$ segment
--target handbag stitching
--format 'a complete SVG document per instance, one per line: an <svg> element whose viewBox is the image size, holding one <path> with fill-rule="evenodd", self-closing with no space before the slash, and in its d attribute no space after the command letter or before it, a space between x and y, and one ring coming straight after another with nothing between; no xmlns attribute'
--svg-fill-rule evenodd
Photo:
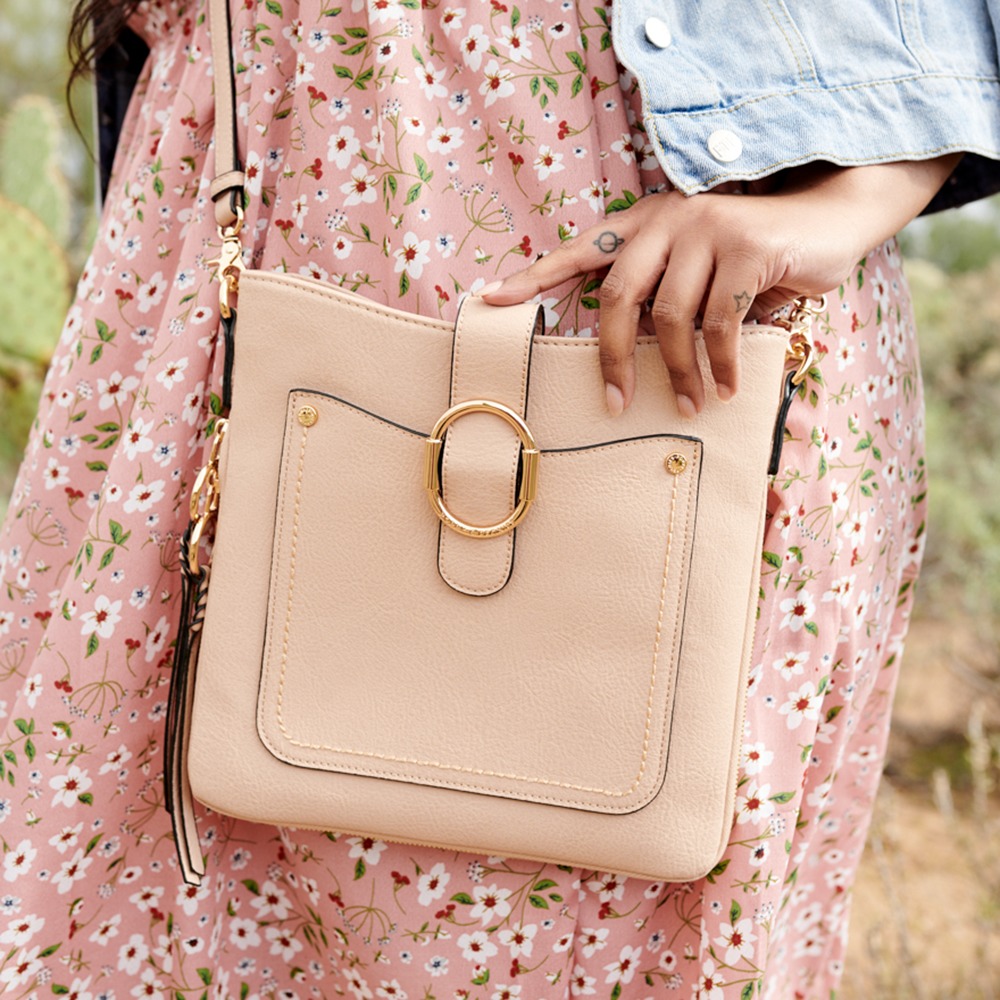
<svg viewBox="0 0 1000 1000"><path fill-rule="evenodd" d="M292 549L290 555L288 596L282 642L282 663L278 680L277 719L282 734L289 743L300 747L447 770L556 787L620 798L631 794L643 779L647 762L649 739L667 585L677 509L679 479L674 479L671 492L671 512L668 530L653 658L639 771L631 786L624 791L601 789L548 779L523 776L431 761L424 761L365 751L340 748L296 740L287 730L281 713L294 582L296 552L307 429L303 428L298 464L292 527ZM367 420L406 436L408 432L395 425L335 399L320 397L353 411ZM571 801L550 796L532 795L533 800L552 801L566 805L591 806L591 802ZM400 780L406 776L371 768L356 768L360 772ZM690 522L693 504L686 504L686 516L684 529L685 551L690 543ZM692 451L692 475L697 468L700 458L700 443L694 443ZM480 792L485 791L479 786L452 782L447 787L467 788ZM605 446L609 448L634 447L639 441L625 441ZM290 404L300 398L317 397L312 393L294 393L290 398ZM677 587L677 619L684 594L684 587ZM260 731L260 735L270 750L283 759ZM303 758L302 763L325 763L319 760ZM672 683L668 677L668 688L664 695L668 700ZM281 508L283 513L288 500L283 498ZM289 422L287 441L294 426ZM675 630L674 653L679 635ZM668 736L664 730L661 746ZM286 519L282 513L282 525ZM649 798L656 794L655 788Z"/></svg>

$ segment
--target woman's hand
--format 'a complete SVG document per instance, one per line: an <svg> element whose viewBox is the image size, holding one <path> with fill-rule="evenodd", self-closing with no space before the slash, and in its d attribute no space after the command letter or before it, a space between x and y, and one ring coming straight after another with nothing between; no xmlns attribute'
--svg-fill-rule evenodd
<svg viewBox="0 0 1000 1000"><path fill-rule="evenodd" d="M840 284L865 253L894 234L922 210L954 169L960 153L933 160L844 168L817 162L790 172L780 189L771 193L742 195L707 193L686 197L675 191L648 195L624 211L614 213L524 269L479 292L486 302L501 305L522 302L575 277L608 268L599 292L600 357L610 411L616 415L629 405L635 392L634 351L638 331L655 334L683 415L694 416L704 405L705 391L696 361L694 331L699 315L719 399L728 400L739 387L739 334L742 321L761 317L800 295L819 295ZM649 298L654 298L649 316L642 313Z"/></svg>

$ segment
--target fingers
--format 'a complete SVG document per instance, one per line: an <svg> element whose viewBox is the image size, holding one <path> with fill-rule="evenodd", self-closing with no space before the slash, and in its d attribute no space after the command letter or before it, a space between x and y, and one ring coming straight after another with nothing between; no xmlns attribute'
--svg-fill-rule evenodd
<svg viewBox="0 0 1000 1000"><path fill-rule="evenodd" d="M662 358L668 370L671 384L676 394L678 408L682 416L693 417L704 406L705 392L695 350L695 320L712 275L713 261L705 249L690 248L672 253L653 303L651 314Z"/></svg>
<svg viewBox="0 0 1000 1000"><path fill-rule="evenodd" d="M620 253L617 260L605 276L598 292L600 307L598 326L600 366L605 384L609 412L616 416L631 403L635 393L634 353L644 304L654 291L662 273L665 252L662 234L647 233L639 237Z"/></svg>
<svg viewBox="0 0 1000 1000"><path fill-rule="evenodd" d="M702 330L718 397L727 402L739 389L739 360L741 325L753 303L757 291L758 275L754 269L728 262L718 265L703 313Z"/></svg>
<svg viewBox="0 0 1000 1000"><path fill-rule="evenodd" d="M572 239L564 242L554 250L536 260L529 266L500 281L489 283L478 294L491 304L505 305L523 302L574 277L600 269L615 261L630 244L639 228L639 214L616 213Z"/></svg>

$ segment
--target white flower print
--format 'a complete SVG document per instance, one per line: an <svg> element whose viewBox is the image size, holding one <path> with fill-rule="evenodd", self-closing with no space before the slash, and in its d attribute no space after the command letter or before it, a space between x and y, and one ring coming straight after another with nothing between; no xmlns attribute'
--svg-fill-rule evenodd
<svg viewBox="0 0 1000 1000"><path fill-rule="evenodd" d="M81 614L81 634L88 635L95 633L102 639L110 638L113 634L116 626L121 619L120 611L122 606L122 600L112 601L107 597L103 595L96 597L93 610Z"/></svg>
<svg viewBox="0 0 1000 1000"><path fill-rule="evenodd" d="M160 501L164 495L164 482L160 479L147 484L140 483L132 487L128 497L123 504L123 510L127 513L147 511L154 504Z"/></svg>
<svg viewBox="0 0 1000 1000"><path fill-rule="evenodd" d="M41 945L36 945L28 949L24 949L16 955L13 961L6 964L0 972L0 985L16 988L34 979L43 967L43 963L38 956L41 950Z"/></svg>
<svg viewBox="0 0 1000 1000"><path fill-rule="evenodd" d="M774 758L774 752L766 747L762 741L743 745L743 752L742 765L745 775L751 775L759 773L766 768L770 766Z"/></svg>
<svg viewBox="0 0 1000 1000"><path fill-rule="evenodd" d="M424 873L419 877L417 885L419 893L418 901L420 906L427 907L442 897L451 878L443 863L437 863L429 871Z"/></svg>
<svg viewBox="0 0 1000 1000"><path fill-rule="evenodd" d="M178 384L184 380L189 361L187 357L183 357L169 363L157 373L156 379L165 389L170 390L174 385Z"/></svg>
<svg viewBox="0 0 1000 1000"><path fill-rule="evenodd" d="M463 958L475 964L484 964L490 958L498 953L498 947L491 942L486 932L482 930L464 934L458 938L458 947L462 950Z"/></svg>
<svg viewBox="0 0 1000 1000"><path fill-rule="evenodd" d="M473 888L472 896L474 904L469 913L470 920L480 919L484 925L501 920L509 915L511 911L511 906L508 900L511 894L510 890L493 885L488 886L478 885Z"/></svg>
<svg viewBox="0 0 1000 1000"><path fill-rule="evenodd" d="M587 187L580 190L579 194L588 204L593 211L598 214L602 214L604 210L605 199L610 193L605 181L597 181L595 180Z"/></svg>
<svg viewBox="0 0 1000 1000"><path fill-rule="evenodd" d="M604 966L607 976L604 983L609 984L620 983L626 985L631 982L642 960L642 948L625 945L621 950L617 961Z"/></svg>
<svg viewBox="0 0 1000 1000"><path fill-rule="evenodd" d="M109 409L113 406L124 406L127 402L129 393L138 387L139 379L134 376L124 376L118 371L114 371L107 380L98 377L97 384L97 389L100 394L99 407L102 411Z"/></svg>
<svg viewBox="0 0 1000 1000"><path fill-rule="evenodd" d="M462 135L464 130L460 126L447 127L438 124L431 132L427 142L428 151L449 155L451 151L463 145Z"/></svg>
<svg viewBox="0 0 1000 1000"><path fill-rule="evenodd" d="M265 928L265 937L271 942L270 953L274 955L279 955L282 961L287 963L293 961L297 953L303 950L303 945L289 930L272 926Z"/></svg>
<svg viewBox="0 0 1000 1000"><path fill-rule="evenodd" d="M869 515L867 511L859 511L852 514L844 521L843 528L845 534L848 538L851 545L856 547L864 544L866 535L866 526L868 521Z"/></svg>
<svg viewBox="0 0 1000 1000"><path fill-rule="evenodd" d="M454 31L462 27L462 22L466 14L466 8L445 7L440 19L445 34L449 35Z"/></svg>
<svg viewBox="0 0 1000 1000"><path fill-rule="evenodd" d="M361 145L360 139L356 137L354 128L344 124L337 132L329 137L327 157L338 169L347 169L355 155L360 151Z"/></svg>
<svg viewBox="0 0 1000 1000"><path fill-rule="evenodd" d="M500 943L510 948L511 958L516 959L521 956L530 957L533 951L534 939L538 929L536 924L529 924L524 926L516 924L511 927L501 930L498 936Z"/></svg>
<svg viewBox="0 0 1000 1000"><path fill-rule="evenodd" d="M464 62L474 71L479 71L482 63L483 53L489 49L490 39L484 32L483 25L475 24L470 26L469 31L462 41L462 53Z"/></svg>
<svg viewBox="0 0 1000 1000"><path fill-rule="evenodd" d="M128 428L122 436L123 446L127 456L130 460L134 460L140 455L153 449L153 442L150 436L153 426L152 420L145 421L140 417L136 417L131 420Z"/></svg>
<svg viewBox="0 0 1000 1000"><path fill-rule="evenodd" d="M163 614L149 632L146 638L145 649L145 662L149 663L159 654L165 644L171 628L169 619Z"/></svg>
<svg viewBox="0 0 1000 1000"><path fill-rule="evenodd" d="M779 713L787 716L787 725L789 729L797 729L804 720L817 720L822 699L812 681L807 681L796 691L790 692L787 701L779 707Z"/></svg>
<svg viewBox="0 0 1000 1000"><path fill-rule="evenodd" d="M602 873L587 883L587 887L593 892L597 894L601 902L605 903L622 899L628 878L610 873Z"/></svg>
<svg viewBox="0 0 1000 1000"><path fill-rule="evenodd" d="M84 856L83 848L77 850L73 857L64 862L52 877L52 882L56 885L58 893L62 895L68 893L73 887L75 883L85 878L87 869L93 862L93 858Z"/></svg>
<svg viewBox="0 0 1000 1000"><path fill-rule="evenodd" d="M149 951L142 934L132 934L127 943L120 947L118 959L118 969L132 976L137 975L149 956Z"/></svg>
<svg viewBox="0 0 1000 1000"><path fill-rule="evenodd" d="M104 763L99 767L99 774L120 771L122 767L127 761L131 760L133 755L123 742L117 749L109 752Z"/></svg>
<svg viewBox="0 0 1000 1000"><path fill-rule="evenodd" d="M815 612L815 604L810 594L803 588L792 597L781 601L779 607L784 616L781 623L781 628L788 628L793 632L797 632L810 623Z"/></svg>
<svg viewBox="0 0 1000 1000"><path fill-rule="evenodd" d="M65 773L57 774L50 779L48 786L56 792L51 801L52 806L62 805L68 808L72 808L78 805L78 796L88 791L93 783L87 770L81 768L75 764L70 764Z"/></svg>
<svg viewBox="0 0 1000 1000"><path fill-rule="evenodd" d="M255 896L251 902L251 906L257 911L257 919L263 919L272 916L278 920L285 920L291 911L291 905L287 894L273 880L267 880L261 885L259 894Z"/></svg>
<svg viewBox="0 0 1000 1000"><path fill-rule="evenodd" d="M577 939L585 958L591 958L598 951L606 947L607 941L609 935L609 931L606 927L597 929L583 928Z"/></svg>
<svg viewBox="0 0 1000 1000"><path fill-rule="evenodd" d="M110 939L119 935L118 926L120 925L122 918L121 914L115 914L101 921L89 938L89 940L101 945L106 945Z"/></svg>
<svg viewBox="0 0 1000 1000"><path fill-rule="evenodd" d="M595 994L594 984L596 983L596 978L587 975L586 970L582 965L576 963L570 982L571 996L589 996Z"/></svg>
<svg viewBox="0 0 1000 1000"><path fill-rule="evenodd" d="M24 839L4 854L4 880L10 882L15 882L20 876L29 872L37 855L37 849L33 847L30 840Z"/></svg>
<svg viewBox="0 0 1000 1000"><path fill-rule="evenodd" d="M411 135L423 135L426 129L424 121L418 116L412 115L410 116L404 116L401 120L405 133Z"/></svg>
<svg viewBox="0 0 1000 1000"><path fill-rule="evenodd" d="M611 143L611 151L619 154L623 162L628 163L635 161L636 157L635 149L631 135L627 134L623 134L620 138Z"/></svg>
<svg viewBox="0 0 1000 1000"><path fill-rule="evenodd" d="M72 847L76 847L78 841L80 837L80 832L83 828L83 823L77 823L76 826L65 826L54 836L49 838L49 842L60 854L64 854Z"/></svg>
<svg viewBox="0 0 1000 1000"><path fill-rule="evenodd" d="M258 925L255 919L235 918L230 923L229 941L241 950L258 947L261 943L261 938L258 932Z"/></svg>
<svg viewBox="0 0 1000 1000"><path fill-rule="evenodd" d="M395 270L398 273L405 270L412 278L418 278L422 275L424 265L428 263L430 259L429 251L430 247L430 240L420 240L414 232L408 231L403 238L403 247L393 252L396 259Z"/></svg>
<svg viewBox="0 0 1000 1000"><path fill-rule="evenodd" d="M446 73L446 68L436 69L433 62L427 61L417 72L418 82L427 100L434 101L447 97L448 89L441 81Z"/></svg>
<svg viewBox="0 0 1000 1000"><path fill-rule="evenodd" d="M351 837L346 840L351 846L349 858L361 858L368 865L377 865L381 855L387 848L387 844L383 842L370 837Z"/></svg>
<svg viewBox="0 0 1000 1000"><path fill-rule="evenodd" d="M491 1000L512 1000L521 997L521 984L512 985L498 984L491 995Z"/></svg>
<svg viewBox="0 0 1000 1000"><path fill-rule="evenodd" d="M50 457L47 463L43 478L47 491L62 486L69 482L69 466L64 466L59 464L58 459Z"/></svg>
<svg viewBox="0 0 1000 1000"><path fill-rule="evenodd" d="M719 926L720 935L714 941L718 947L726 949L725 962L731 966L738 964L741 960L752 961L754 953L754 944L758 937L752 933L753 925L751 919L743 918L733 924L723 923Z"/></svg>
<svg viewBox="0 0 1000 1000"><path fill-rule="evenodd" d="M795 652L789 651L782 656L774 660L772 665L774 669L778 670L785 681L794 676L803 673L805 665L809 660L810 654L808 650Z"/></svg>
<svg viewBox="0 0 1000 1000"><path fill-rule="evenodd" d="M38 699L43 689L43 677L41 673L37 673L26 678L22 690L22 695L29 709L34 710Z"/></svg>
<svg viewBox="0 0 1000 1000"><path fill-rule="evenodd" d="M368 173L365 163L357 163L351 173L351 180L340 186L340 191L348 196L344 200L344 205L352 205L375 202L376 198L376 177Z"/></svg>
<svg viewBox="0 0 1000 1000"><path fill-rule="evenodd" d="M368 0L368 12L373 21L380 23L384 23L401 17L403 12L400 8L398 0Z"/></svg>
<svg viewBox="0 0 1000 1000"><path fill-rule="evenodd" d="M769 784L758 787L756 781L749 781L744 789L740 790L736 800L737 822L741 824L751 822L757 824L772 815L775 811L775 805L769 798L771 792Z"/></svg>
<svg viewBox="0 0 1000 1000"><path fill-rule="evenodd" d="M145 314L155 307L159 305L168 287L168 283L164 278L162 271L157 271L146 281L140 284L136 296L136 302L139 312Z"/></svg>
<svg viewBox="0 0 1000 1000"><path fill-rule="evenodd" d="M345 259L350 256L353 245L352 241L342 234L337 233L332 242L332 248L334 255L337 259Z"/></svg>
<svg viewBox="0 0 1000 1000"><path fill-rule="evenodd" d="M511 96L515 90L514 84L510 81L514 74L510 70L502 69L496 59L491 59L487 64L484 71L485 78L479 89L479 93L484 96L484 105L489 108L497 99Z"/></svg>
<svg viewBox="0 0 1000 1000"><path fill-rule="evenodd" d="M393 60L397 52L397 43L395 39L391 38L383 38L376 49L376 61L380 63L387 63Z"/></svg>
<svg viewBox="0 0 1000 1000"><path fill-rule="evenodd" d="M516 63L524 59L528 60L532 59L531 43L528 38L525 26L521 24L514 28L506 25L501 27L503 37L498 41L508 49L510 59Z"/></svg>
<svg viewBox="0 0 1000 1000"><path fill-rule="evenodd" d="M540 145L533 166L537 173L539 180L546 180L553 174L566 168L562 165L563 154L554 152L548 145Z"/></svg>
<svg viewBox="0 0 1000 1000"><path fill-rule="evenodd" d="M9 923L7 928L0 936L0 943L11 945L15 948L21 948L28 944L32 938L40 931L45 924L45 918L32 914L15 918Z"/></svg>
<svg viewBox="0 0 1000 1000"><path fill-rule="evenodd" d="M711 959L706 959L702 966L701 974L696 983L696 1000L724 1000L724 995L722 987L726 985L724 981L717 972L715 964Z"/></svg>

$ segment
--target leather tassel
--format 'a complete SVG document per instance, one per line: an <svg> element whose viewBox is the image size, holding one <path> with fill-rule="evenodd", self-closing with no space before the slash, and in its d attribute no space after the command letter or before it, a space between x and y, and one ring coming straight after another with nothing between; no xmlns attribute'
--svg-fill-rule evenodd
<svg viewBox="0 0 1000 1000"><path fill-rule="evenodd" d="M186 760L189 735L189 725L194 689L194 679L208 589L208 569L202 565L196 575L191 571L188 559L193 524L188 527L181 541L180 554L182 573L181 607L166 718L164 753L165 803L171 818L174 838L184 880L189 885L199 886L206 870L205 862L199 842L193 798L187 773Z"/></svg>

